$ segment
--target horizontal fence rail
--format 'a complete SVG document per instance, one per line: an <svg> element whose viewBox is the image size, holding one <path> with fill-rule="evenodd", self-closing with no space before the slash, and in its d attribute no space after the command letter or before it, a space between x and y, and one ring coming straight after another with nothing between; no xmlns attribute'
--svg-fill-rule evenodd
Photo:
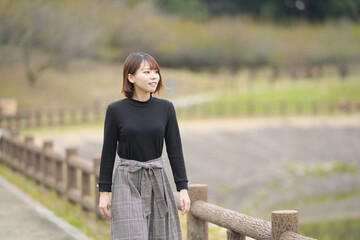
<svg viewBox="0 0 360 240"><path fill-rule="evenodd" d="M13 169L33 179L38 183L55 191L60 196L66 196L69 201L81 204L84 210L88 211L92 211L96 213L97 218L103 218L98 208L99 196L98 190L96 186L99 176L100 156L96 156L90 161L79 157L76 148L67 148L65 157L54 151L53 142L49 140L43 142L43 147L35 146L33 136L26 136L24 140L20 139L18 131L13 130L10 132L5 131L0 138L0 161L11 167ZM303 240L310 240L314 238L305 237L298 234L298 212L294 210L289 210L273 211L271 217L271 222L259 219L208 203L207 200L207 185L201 184L189 184L189 194L191 202L190 211L187 216L187 236L188 240L208 240L208 222L212 223L227 229L227 240L245 240L245 236L260 240L288 240L292 239ZM177 206L180 211L179 193L174 191Z"/></svg>
<svg viewBox="0 0 360 240"><path fill-rule="evenodd" d="M257 101L233 101L228 103L224 102L209 102L188 104L188 106L177 107L177 116L180 118L206 118L229 117L249 117L296 116L319 116L324 115L326 116L360 114L360 102L348 101L337 102L321 101ZM19 129L60 125L65 125L92 122L102 122L104 117L106 106L97 101L88 106L30 111L19 110L14 116L2 116L0 109L0 127Z"/></svg>

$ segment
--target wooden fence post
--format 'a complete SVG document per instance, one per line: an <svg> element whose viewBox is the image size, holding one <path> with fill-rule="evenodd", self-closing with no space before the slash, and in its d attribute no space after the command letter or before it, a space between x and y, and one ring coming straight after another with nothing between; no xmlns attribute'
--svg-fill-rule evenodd
<svg viewBox="0 0 360 240"><path fill-rule="evenodd" d="M47 158L45 156L47 155L43 154L42 155L37 161L38 161L37 166L38 166L37 173L35 176L35 179L39 182L43 184L45 187L46 183L46 179L49 174L52 174L49 172L49 168L51 164ZM51 140L47 140L43 141L43 147L42 145L43 151L53 150L53 141Z"/></svg>
<svg viewBox="0 0 360 240"><path fill-rule="evenodd" d="M187 215L187 234L188 240L207 240L208 238L208 222L202 220L198 218L191 214L191 208L190 206L190 211ZM191 205L196 201L202 201L207 202L207 185L205 184L189 184L188 189L189 196L191 201Z"/></svg>
<svg viewBox="0 0 360 240"><path fill-rule="evenodd" d="M76 199L79 199L78 192L77 170L77 169L71 165L70 160L71 159L70 157L77 154L78 153L77 148L66 148L66 154L67 174L67 195L71 201L76 202Z"/></svg>
<svg viewBox="0 0 360 240"><path fill-rule="evenodd" d="M82 117L81 121L84 123L89 122L89 110L87 106L83 106L85 107L82 107L81 111Z"/></svg>
<svg viewBox="0 0 360 240"><path fill-rule="evenodd" d="M24 127L27 128L31 127L31 115L29 111L24 111L23 117L24 123Z"/></svg>
<svg viewBox="0 0 360 240"><path fill-rule="evenodd" d="M70 123L73 124L77 123L76 116L76 110L74 109L72 109L69 111L70 115Z"/></svg>
<svg viewBox="0 0 360 240"><path fill-rule="evenodd" d="M19 138L19 131L17 128L13 128L10 130L11 136L11 138L15 140L17 142L12 142L10 147L11 147L9 162L10 166L13 170L17 170L15 163L18 161L19 155L19 148L18 144Z"/></svg>
<svg viewBox="0 0 360 240"><path fill-rule="evenodd" d="M53 158L55 166L54 167L55 171L54 178L55 183L54 185L55 191L56 191L58 195L62 196L64 195L66 191L65 178L65 171L64 167L66 160L63 156L59 156L55 157L54 155L54 158ZM54 142L51 142L51 146L53 143Z"/></svg>
<svg viewBox="0 0 360 240"><path fill-rule="evenodd" d="M58 110L58 124L60 125L64 125L65 123L65 109L62 107L61 106Z"/></svg>
<svg viewBox="0 0 360 240"><path fill-rule="evenodd" d="M22 115L21 111L17 111L15 115L15 126L17 129L21 129L21 125Z"/></svg>
<svg viewBox="0 0 360 240"><path fill-rule="evenodd" d="M40 110L36 110L35 113L35 122L34 126L41 127L42 127L42 121L41 114L42 114Z"/></svg>
<svg viewBox="0 0 360 240"><path fill-rule="evenodd" d="M81 201L82 207L84 210L93 211L95 207L93 198L91 196L91 175L93 172L93 167L90 162L85 162L89 164L83 164L83 166L84 167L80 168L81 172Z"/></svg>
<svg viewBox="0 0 360 240"><path fill-rule="evenodd" d="M51 157L49 156L44 154L44 164L43 168L44 172L43 180L44 186L55 189L55 184L56 186L55 179L55 166L54 168L55 160Z"/></svg>
<svg viewBox="0 0 360 240"><path fill-rule="evenodd" d="M93 159L93 167L95 179L95 206L96 218L99 219L100 219L101 215L98 205L99 205L99 202L100 194L98 190L97 183L98 185L99 176L99 172L100 166L101 156L95 156Z"/></svg>
<svg viewBox="0 0 360 240"><path fill-rule="evenodd" d="M93 103L93 111L94 119L95 121L99 121L101 120L100 117L101 111L100 106L101 108L100 104L100 100L99 99L95 99Z"/></svg>
<svg viewBox="0 0 360 240"><path fill-rule="evenodd" d="M272 240L279 240L281 235L285 232L290 231L296 233L298 233L298 211L294 210L280 210L278 211L273 211L271 216L272 236Z"/></svg>
<svg viewBox="0 0 360 240"><path fill-rule="evenodd" d="M50 126L54 125L55 124L54 121L54 112L52 110L48 110L47 115L47 125Z"/></svg>
<svg viewBox="0 0 360 240"><path fill-rule="evenodd" d="M233 232L232 230L228 229L227 232L227 240L246 240L246 236L243 235L239 233Z"/></svg>
<svg viewBox="0 0 360 240"><path fill-rule="evenodd" d="M34 157L31 150L30 149L33 145L34 140L33 136L25 136L25 141L24 143L25 147L23 151L22 155L19 160L19 170L24 173L28 176L33 176L34 174L35 169L33 165Z"/></svg>

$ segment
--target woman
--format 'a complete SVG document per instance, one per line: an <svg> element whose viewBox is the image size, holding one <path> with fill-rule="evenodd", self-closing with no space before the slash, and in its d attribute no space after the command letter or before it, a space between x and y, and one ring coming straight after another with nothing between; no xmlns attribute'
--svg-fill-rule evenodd
<svg viewBox="0 0 360 240"><path fill-rule="evenodd" d="M145 53L131 53L125 61L123 69L123 86L121 93L125 94L126 98L110 103L107 107L104 126L104 137L102 151L98 186L100 194L99 207L102 215L111 219L110 239L182 239L179 217L171 187L163 167L163 160L162 153L164 138L166 143L166 149L177 190L180 194L180 203L182 216L190 211L190 201L188 193L188 182L183 155L180 135L174 106L171 101L154 97L152 94L160 91L163 87L159 66L153 57ZM114 162L116 150L120 159L114 171ZM111 201L108 192L112 192Z"/></svg>

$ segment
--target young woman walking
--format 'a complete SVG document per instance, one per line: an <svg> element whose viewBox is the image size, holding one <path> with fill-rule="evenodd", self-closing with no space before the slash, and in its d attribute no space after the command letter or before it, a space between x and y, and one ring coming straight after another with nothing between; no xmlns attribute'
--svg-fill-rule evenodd
<svg viewBox="0 0 360 240"><path fill-rule="evenodd" d="M98 188L100 194L99 207L102 215L111 219L110 239L158 239L181 240L182 236L178 212L172 190L166 173L164 169L162 151L165 138L167 152L177 190L180 194L180 203L182 216L190 211L190 201L188 193L188 183L179 130L175 109L171 101L154 97L151 94L158 92L164 87L159 66L153 57L148 54L139 52L130 54L125 61L123 69L123 86L121 92L125 94L126 98L110 103L107 107L104 126L104 137L101 158ZM117 153L120 158L114 170L114 162ZM112 192L110 201L109 192Z"/></svg>

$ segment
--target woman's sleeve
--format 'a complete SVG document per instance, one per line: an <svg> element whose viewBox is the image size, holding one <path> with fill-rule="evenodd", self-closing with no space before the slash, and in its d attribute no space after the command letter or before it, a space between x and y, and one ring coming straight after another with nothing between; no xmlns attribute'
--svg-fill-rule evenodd
<svg viewBox="0 0 360 240"><path fill-rule="evenodd" d="M117 127L116 122L111 109L110 105L108 105L106 112L104 126L104 134L100 165L99 180L98 184L99 192L111 192L112 178L113 171L116 152L118 136L117 135Z"/></svg>
<svg viewBox="0 0 360 240"><path fill-rule="evenodd" d="M182 148L181 138L177 121L175 109L172 102L170 103L168 114L168 118L165 130L165 138L167 154L169 159L172 170L173 175L177 190L178 192L182 189L188 189L188 182L185 165Z"/></svg>

